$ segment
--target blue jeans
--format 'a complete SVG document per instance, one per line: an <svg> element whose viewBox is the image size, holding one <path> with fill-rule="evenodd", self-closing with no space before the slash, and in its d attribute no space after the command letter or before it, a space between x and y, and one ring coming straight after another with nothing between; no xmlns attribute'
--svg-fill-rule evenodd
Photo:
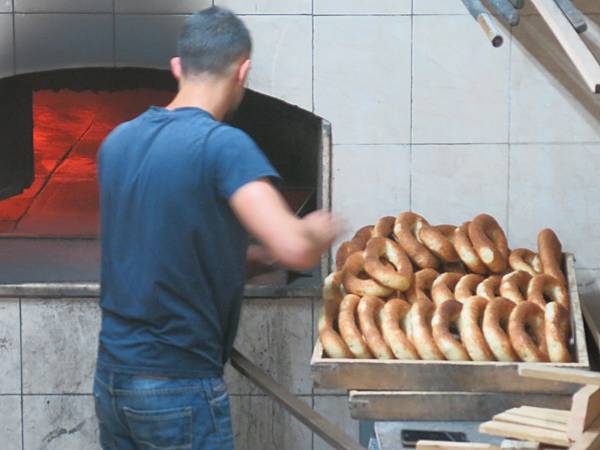
<svg viewBox="0 0 600 450"><path fill-rule="evenodd" d="M229 398L226 386L222 378L164 378L124 374L98 367L94 382L94 392L96 412L99 424L100 443L103 450L234 450L234 444L230 414Z"/></svg>

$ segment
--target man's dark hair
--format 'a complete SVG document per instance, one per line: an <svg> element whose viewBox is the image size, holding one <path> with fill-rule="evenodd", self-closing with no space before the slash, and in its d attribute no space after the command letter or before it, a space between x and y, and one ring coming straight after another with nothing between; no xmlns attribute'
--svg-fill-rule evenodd
<svg viewBox="0 0 600 450"><path fill-rule="evenodd" d="M243 22L232 12L226 9L218 7L212 7L196 13L186 20L178 39L178 54L182 62L182 70L185 75L195 75L205 73L216 75L223 75L236 60L251 53L252 43L249 31Z"/></svg>

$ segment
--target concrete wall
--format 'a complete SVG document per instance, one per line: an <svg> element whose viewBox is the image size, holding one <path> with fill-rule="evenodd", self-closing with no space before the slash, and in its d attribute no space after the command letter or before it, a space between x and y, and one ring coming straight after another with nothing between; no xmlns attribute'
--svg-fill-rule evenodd
<svg viewBox="0 0 600 450"><path fill-rule="evenodd" d="M546 225L556 229L567 250L576 252L579 281L587 287L600 271L600 97L590 95L554 38L532 9L525 10L520 26L505 31L506 41L501 49L493 49L458 0L215 0L241 13L254 34L256 47L251 87L316 112L334 123L333 209L347 219L352 230L381 216L412 208L436 223L459 223L482 211L494 214L506 229L512 246L534 246L537 231ZM94 449L95 429L89 391L98 315L94 301L13 299L0 301L0 440L17 449ZM142 0L0 0L0 76L61 67L102 66L138 66L163 67L174 52L173 38L186 13L213 3L209 0ZM349 433L356 435L356 424L349 421L345 399L337 393L312 391L308 365L314 333L309 327L315 308L311 299L251 301L247 304L240 345L252 358L316 408L344 425ZM319 449L327 447L249 385L230 374L240 449ZM600 4L594 0L575 1L588 14L590 47L600 56Z"/></svg>

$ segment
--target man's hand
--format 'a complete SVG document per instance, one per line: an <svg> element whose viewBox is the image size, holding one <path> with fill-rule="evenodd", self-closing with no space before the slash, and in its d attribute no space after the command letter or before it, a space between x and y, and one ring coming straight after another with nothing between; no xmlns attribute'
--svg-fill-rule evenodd
<svg viewBox="0 0 600 450"><path fill-rule="evenodd" d="M302 270L310 269L318 263L320 255L327 250L339 233L339 223L329 212L319 211L307 215L304 219L300 219L294 215L279 192L272 186L268 180L257 180L244 185L233 194L229 201L233 211L247 231L261 242L278 263L291 269Z"/></svg>

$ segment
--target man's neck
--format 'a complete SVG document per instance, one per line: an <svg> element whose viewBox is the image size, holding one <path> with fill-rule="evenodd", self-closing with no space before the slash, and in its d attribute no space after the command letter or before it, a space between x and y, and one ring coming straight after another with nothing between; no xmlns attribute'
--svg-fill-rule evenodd
<svg viewBox="0 0 600 450"><path fill-rule="evenodd" d="M223 83L216 82L196 83L187 82L181 83L179 91L170 104L166 106L167 109L172 110L185 107L196 107L208 112L217 120L222 121L229 109L230 100L227 95L227 90Z"/></svg>

